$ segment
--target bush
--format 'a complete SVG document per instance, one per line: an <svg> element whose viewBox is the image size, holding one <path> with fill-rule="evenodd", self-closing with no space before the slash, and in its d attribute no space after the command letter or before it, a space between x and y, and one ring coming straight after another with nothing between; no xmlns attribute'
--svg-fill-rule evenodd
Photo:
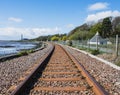
<svg viewBox="0 0 120 95"><path fill-rule="evenodd" d="M79 47L80 50L84 50L87 51L87 48L83 47Z"/></svg>
<svg viewBox="0 0 120 95"><path fill-rule="evenodd" d="M22 51L17 54L20 56L28 55L28 52L26 51Z"/></svg>
<svg viewBox="0 0 120 95"><path fill-rule="evenodd" d="M67 45L72 46L72 42L73 41L69 40L67 41Z"/></svg>
<svg viewBox="0 0 120 95"><path fill-rule="evenodd" d="M100 54L99 48L98 50L91 50L91 54L95 55Z"/></svg>
<svg viewBox="0 0 120 95"><path fill-rule="evenodd" d="M51 41L58 41L59 39L59 37L55 36L54 35L51 39Z"/></svg>
<svg viewBox="0 0 120 95"><path fill-rule="evenodd" d="M33 50L29 50L28 53L33 53L35 51Z"/></svg>

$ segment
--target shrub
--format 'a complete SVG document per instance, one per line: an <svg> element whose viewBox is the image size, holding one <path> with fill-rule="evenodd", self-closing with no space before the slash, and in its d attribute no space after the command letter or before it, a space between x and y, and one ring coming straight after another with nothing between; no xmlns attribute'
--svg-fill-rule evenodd
<svg viewBox="0 0 120 95"><path fill-rule="evenodd" d="M95 55L100 54L99 48L98 50L91 50L91 54Z"/></svg>
<svg viewBox="0 0 120 95"><path fill-rule="evenodd" d="M28 53L33 53L35 51L33 50L29 50Z"/></svg>
<svg viewBox="0 0 120 95"><path fill-rule="evenodd" d="M85 50L86 52L87 48L83 47L79 47L80 50Z"/></svg>
<svg viewBox="0 0 120 95"><path fill-rule="evenodd" d="M22 51L17 54L20 56L28 55L28 52L26 51Z"/></svg>
<svg viewBox="0 0 120 95"><path fill-rule="evenodd" d="M72 42L73 41L69 40L67 41L67 45L72 46Z"/></svg>

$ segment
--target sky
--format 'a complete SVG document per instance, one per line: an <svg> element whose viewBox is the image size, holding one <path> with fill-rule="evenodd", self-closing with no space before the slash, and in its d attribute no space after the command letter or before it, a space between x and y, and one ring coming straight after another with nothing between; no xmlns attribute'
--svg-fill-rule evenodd
<svg viewBox="0 0 120 95"><path fill-rule="evenodd" d="M35 38L40 36L58 34L69 33L72 29L85 23L92 22L96 22L100 19L110 16L117 17L115 16L120 16L120 0L0 0L0 40L20 40L22 34L24 38L29 38L27 39Z"/></svg>

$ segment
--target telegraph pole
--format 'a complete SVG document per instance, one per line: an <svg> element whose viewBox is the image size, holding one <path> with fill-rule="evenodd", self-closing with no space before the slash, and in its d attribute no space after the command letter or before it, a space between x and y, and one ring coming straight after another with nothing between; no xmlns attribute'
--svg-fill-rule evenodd
<svg viewBox="0 0 120 95"><path fill-rule="evenodd" d="M99 33L97 31L96 36L96 50L98 50L98 39Z"/></svg>
<svg viewBox="0 0 120 95"><path fill-rule="evenodd" d="M118 55L118 35L116 35L116 58Z"/></svg>

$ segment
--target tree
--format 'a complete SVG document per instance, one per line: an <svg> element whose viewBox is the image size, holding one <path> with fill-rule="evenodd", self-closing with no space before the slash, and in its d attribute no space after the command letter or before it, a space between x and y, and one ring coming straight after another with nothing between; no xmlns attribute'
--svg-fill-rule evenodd
<svg viewBox="0 0 120 95"><path fill-rule="evenodd" d="M115 36L117 33L120 37L120 24L118 24L115 29L115 34L116 32Z"/></svg>
<svg viewBox="0 0 120 95"><path fill-rule="evenodd" d="M51 39L51 41L58 41L59 39L59 37L55 36L54 35Z"/></svg>
<svg viewBox="0 0 120 95"><path fill-rule="evenodd" d="M104 38L109 37L110 37L112 30L112 26L111 22L110 17L106 17L108 18L104 18L102 24L102 35Z"/></svg>
<svg viewBox="0 0 120 95"><path fill-rule="evenodd" d="M63 36L62 39L64 41L68 40L67 39L67 36Z"/></svg>
<svg viewBox="0 0 120 95"><path fill-rule="evenodd" d="M82 34L79 30L78 32L76 32L73 34L69 36L69 40L81 40L82 38Z"/></svg>
<svg viewBox="0 0 120 95"><path fill-rule="evenodd" d="M94 25L93 25L90 30L90 32L92 36L96 34L96 32L99 32L102 37L102 23L98 23Z"/></svg>
<svg viewBox="0 0 120 95"><path fill-rule="evenodd" d="M120 33L120 16L116 17L115 17L112 22L112 26L113 32L112 34L113 36L117 34L120 34L119 31Z"/></svg>
<svg viewBox="0 0 120 95"><path fill-rule="evenodd" d="M89 39L93 36L91 36L92 34L88 31L84 31L78 30L78 31L68 37L69 40L80 40L78 41L83 40Z"/></svg>

